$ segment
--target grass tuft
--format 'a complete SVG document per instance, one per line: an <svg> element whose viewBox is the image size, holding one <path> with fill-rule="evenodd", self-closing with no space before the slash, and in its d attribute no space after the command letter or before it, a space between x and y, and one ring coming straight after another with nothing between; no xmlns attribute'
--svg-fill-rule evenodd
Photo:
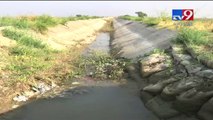
<svg viewBox="0 0 213 120"><path fill-rule="evenodd" d="M208 36L209 35L208 32L204 31L194 30L187 28L182 28L179 32L177 38L176 37L176 42L181 43L189 44L202 45L207 45L209 43Z"/></svg>
<svg viewBox="0 0 213 120"><path fill-rule="evenodd" d="M12 26L19 29L31 29L37 32L43 33L44 34L48 29L48 27L52 27L57 25L60 24L65 25L68 21L83 20L99 18L100 17L95 16L79 15L80 16L70 17L54 17L47 15L43 15L39 16L28 16L10 17L0 17L0 27L5 26Z"/></svg>
<svg viewBox="0 0 213 120"><path fill-rule="evenodd" d="M10 28L10 30L8 27L7 29L3 29L2 32L2 33L4 37L8 37L9 38L17 41L18 43L19 44L24 45L29 47L40 48L45 48L46 46L46 45L42 43L42 41L35 38L34 38L26 33L25 33L21 31L19 31L15 29Z"/></svg>
<svg viewBox="0 0 213 120"><path fill-rule="evenodd" d="M2 30L2 35L9 38L14 40L17 41L18 44L16 46L12 47L9 49L10 57L10 64L4 69L11 71L11 77L13 77L16 79L15 83L18 80L22 81L25 80L37 72L47 69L52 66L53 57L56 52L56 51L49 49L47 45L42 43L42 41L33 37L25 32L18 30L14 28L8 28Z"/></svg>

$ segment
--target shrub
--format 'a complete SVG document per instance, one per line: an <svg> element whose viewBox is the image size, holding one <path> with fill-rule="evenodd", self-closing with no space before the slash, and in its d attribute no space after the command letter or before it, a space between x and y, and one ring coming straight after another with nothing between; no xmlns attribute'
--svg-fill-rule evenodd
<svg viewBox="0 0 213 120"><path fill-rule="evenodd" d="M42 23L47 26L53 26L57 25L57 20L54 18L50 16L47 15L43 15L38 17L34 20L37 21L35 22Z"/></svg>
<svg viewBox="0 0 213 120"><path fill-rule="evenodd" d="M135 12L135 14L139 15L137 16L142 18L147 17L147 14L143 12L139 11L140 12Z"/></svg>
<svg viewBox="0 0 213 120"><path fill-rule="evenodd" d="M196 30L191 29L187 28L182 28L179 32L177 38L176 37L176 42L181 43L189 44L202 45L200 44L204 45L207 45L209 41L208 38L208 32Z"/></svg>
<svg viewBox="0 0 213 120"><path fill-rule="evenodd" d="M149 26L151 26L158 25L160 21L158 18L151 17L148 17L144 18L142 22L148 25Z"/></svg>
<svg viewBox="0 0 213 120"><path fill-rule="evenodd" d="M15 24L16 20L16 19L11 17L1 17L0 20L0 26L12 26L14 22Z"/></svg>

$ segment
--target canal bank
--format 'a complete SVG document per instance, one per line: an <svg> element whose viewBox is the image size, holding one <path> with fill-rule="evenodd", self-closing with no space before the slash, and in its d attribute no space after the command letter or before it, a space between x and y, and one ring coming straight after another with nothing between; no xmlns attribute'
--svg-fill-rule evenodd
<svg viewBox="0 0 213 120"><path fill-rule="evenodd" d="M61 93L53 98L49 98L39 99L28 103L1 116L1 120L63 120L71 119L80 120L114 120L112 119L121 120L139 120L143 119L148 120L158 120L150 111L146 109L140 99L138 91L139 89L137 83L133 81L128 78L124 78L120 81L104 80L101 81L87 76L86 77L74 80L74 85L69 89ZM109 54L110 48L110 33L100 33L97 37L97 39L86 48L82 55L84 56L88 56L94 51L100 51Z"/></svg>

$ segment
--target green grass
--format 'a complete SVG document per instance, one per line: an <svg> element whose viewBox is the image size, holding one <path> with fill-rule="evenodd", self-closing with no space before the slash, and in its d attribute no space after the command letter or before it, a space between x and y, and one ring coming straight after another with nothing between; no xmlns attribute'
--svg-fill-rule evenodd
<svg viewBox="0 0 213 120"><path fill-rule="evenodd" d="M160 20L159 18L150 17L146 17L141 21L144 23L148 25L149 26L154 26L159 24Z"/></svg>
<svg viewBox="0 0 213 120"><path fill-rule="evenodd" d="M142 17L132 16L126 15L124 16L120 16L119 18L126 20L137 21L142 22L148 25L149 26L154 26L159 24L160 20L160 18L151 17L147 17L141 18Z"/></svg>
<svg viewBox="0 0 213 120"><path fill-rule="evenodd" d="M23 18L17 19L19 18L11 17L1 17L0 20L0 27L5 26L15 26L13 27L24 29L29 28L30 24L28 20Z"/></svg>
<svg viewBox="0 0 213 120"><path fill-rule="evenodd" d="M138 21L142 21L143 19L143 18L135 16L123 15L125 16L120 16L119 18L126 20Z"/></svg>
<svg viewBox="0 0 213 120"><path fill-rule="evenodd" d="M11 39L16 40L18 44L24 45L29 47L40 48L45 48L46 46L46 45L42 43L42 41L35 38L34 38L26 33L25 33L21 31L16 30L18 29L6 28L8 29L3 29L2 31L2 35L5 37L7 37Z"/></svg>
<svg viewBox="0 0 213 120"><path fill-rule="evenodd" d="M47 15L42 15L40 16L36 16L32 17L28 16L14 17L1 17L0 20L0 27L5 26L12 26L16 28L23 29L31 29L37 32L44 33L48 30L48 27L52 27L57 25L60 24L65 25L68 21L83 20L89 19L100 18L96 16L87 16L83 15L76 17L54 17Z"/></svg>
<svg viewBox="0 0 213 120"><path fill-rule="evenodd" d="M9 49L10 57L10 64L6 66L6 69L12 72L11 78L12 77L17 80L15 81L16 83L18 79L22 81L27 79L30 75L34 74L37 72L50 68L52 65L52 61L56 52L56 51L50 49L46 44L42 43L42 41L31 36L26 33L16 29L10 28L9 28L2 30L2 32L3 36L7 37L16 41L17 41L18 44L16 46L12 47Z"/></svg>
<svg viewBox="0 0 213 120"><path fill-rule="evenodd" d="M38 32L43 33L48 30L48 27L52 27L58 25L56 24L60 24L60 19L45 15L41 16L38 16L33 22L31 26L32 29Z"/></svg>
<svg viewBox="0 0 213 120"><path fill-rule="evenodd" d="M47 61L45 61L45 59L43 57L39 56L40 57L29 56L28 54L22 55L17 55L13 53L13 56L10 58L12 59L11 64L7 66L7 69L13 72L13 76L14 76L18 77L16 79L22 80L24 78L28 77L33 74L39 71L41 71L50 67L51 65L51 63Z"/></svg>
<svg viewBox="0 0 213 120"><path fill-rule="evenodd" d="M178 33L178 35L176 39L176 42L181 43L189 44L200 45L207 45L209 42L209 38L208 40L209 33L205 31L194 30L187 28L182 28Z"/></svg>
<svg viewBox="0 0 213 120"><path fill-rule="evenodd" d="M16 41L16 46L13 46L8 49L9 51L8 59L7 60L8 64L4 64L6 65L0 69L6 71L10 73L8 83L10 83L10 85L16 84L18 82L29 82L33 80L33 76L40 73L42 71L48 72L52 70L54 68L58 61L58 55L61 55L62 53L58 51L50 49L47 45L43 43L40 39L36 38L29 34L28 30L33 30L41 33L45 33L48 29L48 27L52 27L61 24L65 25L69 21L82 20L98 18L98 17L85 16L71 17L52 17L47 15L44 15L40 16L31 16L9 17L1 17L0 20L0 27L5 26L9 26L11 27L7 27L1 31L3 36ZM72 66L73 63L67 63L66 66ZM75 69L74 74L79 74ZM58 75L58 72L53 74ZM62 66L60 64L58 67ZM61 68L63 70L64 68L65 67Z"/></svg>
<svg viewBox="0 0 213 120"><path fill-rule="evenodd" d="M192 49L198 57L198 60L202 60L201 59L209 61L213 61L213 46L212 33L206 31L194 30L187 28L182 28L178 33L177 37L174 42L178 44L185 44L187 47Z"/></svg>

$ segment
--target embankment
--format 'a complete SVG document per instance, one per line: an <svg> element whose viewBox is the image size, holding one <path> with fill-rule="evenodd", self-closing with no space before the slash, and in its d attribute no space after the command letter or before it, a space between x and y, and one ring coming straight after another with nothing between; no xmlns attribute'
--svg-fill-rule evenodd
<svg viewBox="0 0 213 120"><path fill-rule="evenodd" d="M81 45L88 44L95 40L96 36L100 30L101 31L108 25L111 18L100 18L98 19L83 20L73 21L67 22L66 25L59 25L55 27L51 28L49 28L47 34L44 35L40 34L39 37L47 44L55 49L62 50L71 47L80 47Z"/></svg>
<svg viewBox="0 0 213 120"><path fill-rule="evenodd" d="M114 55L127 58L135 58L139 56L143 56L144 54L148 53L154 49L161 48L169 48L171 39L176 35L176 33L172 31L165 29L156 29L152 27L150 27L145 24L144 24L137 22L133 22L120 19L114 19L113 25L114 27L113 41L111 43L113 54Z"/></svg>
<svg viewBox="0 0 213 120"><path fill-rule="evenodd" d="M150 110L157 116L161 119L166 120L213 120L212 112L213 114L213 88L212 84L213 76L213 69L209 68L201 63L189 53L184 45L171 44L171 39L175 37L176 33L165 29L157 29L153 27L149 27L145 25L140 23L121 20L116 19L114 22L115 32L113 35L114 38L111 43L114 50L114 55L117 55L118 57L122 57L134 59L137 61L134 65L128 67L129 75L134 79L138 81L140 88L140 96L146 107ZM155 52L149 53L149 52L159 48L165 50L165 52Z"/></svg>
<svg viewBox="0 0 213 120"><path fill-rule="evenodd" d="M0 113L7 111L15 106L19 105L19 101L24 101L29 98L36 97L40 94L42 89L46 92L48 90L54 86L60 85L64 82L77 71L73 65L78 56L81 52L83 48L95 40L98 33L106 29L111 24L110 19L112 18L98 18L100 19L95 19L72 21L68 22L64 25L59 25L47 29L46 34L42 34L30 29L17 29L7 36L3 36L3 29L13 27L11 26L5 26L0 28L0 56L1 54L0 63ZM26 42L31 43L32 40L36 41L37 43L41 41L47 45L48 49L35 48L34 44L30 46L26 46L30 44L20 44L21 39L23 36L27 36ZM18 33L24 33L21 37L17 35ZM56 52L52 50L63 50ZM64 86L60 86L60 88L64 89ZM15 40L11 35L12 36L16 36ZM53 48L50 51L49 48ZM15 50L17 52L12 52ZM41 65L39 67L36 65ZM20 49L16 49L19 47Z"/></svg>

